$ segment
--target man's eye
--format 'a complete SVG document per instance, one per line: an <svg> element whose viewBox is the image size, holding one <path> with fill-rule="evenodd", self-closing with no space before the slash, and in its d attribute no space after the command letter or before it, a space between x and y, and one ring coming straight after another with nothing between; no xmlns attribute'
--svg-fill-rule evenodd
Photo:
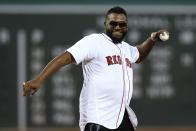
<svg viewBox="0 0 196 131"><path fill-rule="evenodd" d="M111 21L109 24L114 27L118 26L122 28L122 27L126 27L127 25L127 23L123 22L117 22Z"/></svg>

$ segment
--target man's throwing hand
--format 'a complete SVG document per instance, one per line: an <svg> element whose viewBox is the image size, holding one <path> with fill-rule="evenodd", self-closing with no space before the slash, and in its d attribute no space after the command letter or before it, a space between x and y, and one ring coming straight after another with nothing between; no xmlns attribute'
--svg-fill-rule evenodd
<svg viewBox="0 0 196 131"><path fill-rule="evenodd" d="M169 33L166 29L162 29L156 32L152 32L151 35L151 40L155 42L155 41L159 40L157 41L165 41L169 40Z"/></svg>
<svg viewBox="0 0 196 131"><path fill-rule="evenodd" d="M40 87L40 84L34 80L29 80L31 81L24 82L23 85L23 96L29 96L33 95L37 92Z"/></svg>

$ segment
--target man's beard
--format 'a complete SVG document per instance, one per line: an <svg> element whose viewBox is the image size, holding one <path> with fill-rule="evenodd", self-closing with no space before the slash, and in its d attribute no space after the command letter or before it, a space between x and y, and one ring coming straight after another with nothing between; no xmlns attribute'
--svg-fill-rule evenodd
<svg viewBox="0 0 196 131"><path fill-rule="evenodd" d="M112 32L107 30L106 29L106 34L112 39L113 43L121 43L126 34L126 32L124 32L121 38L119 38L113 37Z"/></svg>

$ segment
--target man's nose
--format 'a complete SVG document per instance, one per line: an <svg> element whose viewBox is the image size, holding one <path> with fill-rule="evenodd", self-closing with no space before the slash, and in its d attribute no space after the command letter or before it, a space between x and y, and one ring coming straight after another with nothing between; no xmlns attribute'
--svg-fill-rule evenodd
<svg viewBox="0 0 196 131"><path fill-rule="evenodd" d="M118 23L115 27L115 29L121 29L121 28Z"/></svg>

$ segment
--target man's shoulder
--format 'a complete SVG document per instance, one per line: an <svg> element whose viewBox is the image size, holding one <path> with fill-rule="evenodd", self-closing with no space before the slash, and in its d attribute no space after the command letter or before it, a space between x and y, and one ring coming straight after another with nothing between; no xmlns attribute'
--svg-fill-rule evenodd
<svg viewBox="0 0 196 131"><path fill-rule="evenodd" d="M88 35L87 35L83 37L80 41L84 42L85 43L95 43L93 44L98 43L99 43L100 39L101 41L101 35L102 37L101 33L93 33Z"/></svg>
<svg viewBox="0 0 196 131"><path fill-rule="evenodd" d="M97 38L101 36L101 33L91 33L93 34L86 35L85 38Z"/></svg>
<svg viewBox="0 0 196 131"><path fill-rule="evenodd" d="M134 47L136 46L132 43L130 43L123 41L122 42L125 46Z"/></svg>
<svg viewBox="0 0 196 131"><path fill-rule="evenodd" d="M99 44L99 42L101 38L101 34L99 33L91 33L93 34L89 34L85 36L76 43L78 44L91 45L95 46L98 42Z"/></svg>

